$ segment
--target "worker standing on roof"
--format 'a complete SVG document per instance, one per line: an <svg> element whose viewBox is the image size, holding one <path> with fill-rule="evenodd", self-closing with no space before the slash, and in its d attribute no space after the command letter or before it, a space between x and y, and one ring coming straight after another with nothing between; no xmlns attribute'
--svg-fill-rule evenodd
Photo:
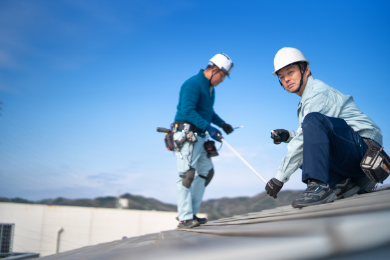
<svg viewBox="0 0 390 260"><path fill-rule="evenodd" d="M176 181L179 225L178 228L190 228L198 226L207 222L207 218L198 218L196 215L201 203L206 186L209 184L214 174L214 170L210 155L205 148L205 142L207 141L206 132L216 141L221 142L221 132L211 125L211 123L223 129L226 134L231 134L234 130L230 124L225 123L214 111L213 107L215 99L215 87L221 83L231 72L234 64L228 55L222 53L214 56L209 62L206 70L200 70L198 74L188 79L181 87L175 120L172 129L174 133L173 138L176 146L177 154L177 165L179 176Z"/></svg>
<svg viewBox="0 0 390 260"><path fill-rule="evenodd" d="M274 178L269 181L265 188L268 194L274 198L291 176L298 168L302 168L302 181L307 184L307 188L301 197L292 202L292 207L297 208L330 202L360 193L371 192L376 183L368 178L360 167L360 163L367 150L367 146L372 139L375 143L382 146L382 131L374 122L357 107L352 97L344 94L312 76L309 65L310 63L298 49L286 47L278 51L274 60L274 70L273 75L278 76L280 84L288 91L301 97L298 109L299 126L297 131L278 129L271 131L271 137L276 145L282 142L289 143L287 147L287 154L284 158Z"/></svg>

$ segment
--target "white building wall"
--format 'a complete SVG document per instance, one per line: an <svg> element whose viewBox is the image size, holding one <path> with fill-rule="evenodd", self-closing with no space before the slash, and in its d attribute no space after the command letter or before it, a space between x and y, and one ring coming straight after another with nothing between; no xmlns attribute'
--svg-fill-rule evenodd
<svg viewBox="0 0 390 260"><path fill-rule="evenodd" d="M13 203L0 203L0 223L15 223L14 252L34 252L39 253L43 256L56 253L57 234L60 229L64 229L60 237L60 246L59 251L62 252L90 245L122 239L123 236L130 237L139 236L162 231L175 229L178 223L176 219L177 213L173 212L153 211L99 208L64 206L54 206ZM198 214L199 217L206 217L206 214Z"/></svg>

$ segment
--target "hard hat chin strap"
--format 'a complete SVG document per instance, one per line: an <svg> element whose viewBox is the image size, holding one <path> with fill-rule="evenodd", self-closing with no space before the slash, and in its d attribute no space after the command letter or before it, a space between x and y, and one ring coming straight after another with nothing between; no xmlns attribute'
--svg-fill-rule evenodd
<svg viewBox="0 0 390 260"><path fill-rule="evenodd" d="M210 86L212 86L211 81L214 75L217 75L215 74L219 73L220 70L222 70L217 67L218 69L215 73L214 72L210 78Z"/></svg>
<svg viewBox="0 0 390 260"><path fill-rule="evenodd" d="M298 93L300 90L303 84L303 80L304 74L307 68L307 64L306 62L302 62L304 63L303 66L303 70L301 66L303 64L299 63L298 65L300 69L301 74L300 85L298 89L295 91L291 93Z"/></svg>

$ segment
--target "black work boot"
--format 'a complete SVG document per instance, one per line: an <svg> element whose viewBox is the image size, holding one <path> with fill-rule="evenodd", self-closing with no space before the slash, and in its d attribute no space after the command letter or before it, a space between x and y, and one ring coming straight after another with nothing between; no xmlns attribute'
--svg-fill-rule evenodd
<svg viewBox="0 0 390 260"><path fill-rule="evenodd" d="M292 206L292 207L296 208L300 208L304 207L332 202L336 199L336 196L333 191L328 184L323 184L325 183L315 180L309 180L307 185L307 189L304 192L301 197L293 201Z"/></svg>
<svg viewBox="0 0 390 260"><path fill-rule="evenodd" d="M207 222L207 218L199 218L195 215L193 215L193 219L197 220L199 223L200 224L206 224Z"/></svg>
<svg viewBox="0 0 390 260"><path fill-rule="evenodd" d="M350 178L347 178L334 186L332 189L336 196L336 200L346 198L352 196L356 194L360 191L360 187Z"/></svg>
<svg viewBox="0 0 390 260"><path fill-rule="evenodd" d="M177 229L187 229L199 226L200 225L198 221L195 219L190 219L188 220L180 221L178 227L177 225Z"/></svg>

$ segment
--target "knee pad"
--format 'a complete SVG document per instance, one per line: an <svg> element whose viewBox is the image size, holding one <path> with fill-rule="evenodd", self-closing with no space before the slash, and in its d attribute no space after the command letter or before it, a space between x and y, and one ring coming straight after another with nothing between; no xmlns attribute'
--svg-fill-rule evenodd
<svg viewBox="0 0 390 260"><path fill-rule="evenodd" d="M194 168L190 168L189 170L182 175L179 176L182 178L182 185L187 188L191 188L190 187L194 179L195 174L195 170Z"/></svg>
<svg viewBox="0 0 390 260"><path fill-rule="evenodd" d="M214 175L214 170L213 168L211 169L210 170L207 176L207 177L200 175L198 176L200 177L204 179L205 179L205 186L207 186L211 181Z"/></svg>

